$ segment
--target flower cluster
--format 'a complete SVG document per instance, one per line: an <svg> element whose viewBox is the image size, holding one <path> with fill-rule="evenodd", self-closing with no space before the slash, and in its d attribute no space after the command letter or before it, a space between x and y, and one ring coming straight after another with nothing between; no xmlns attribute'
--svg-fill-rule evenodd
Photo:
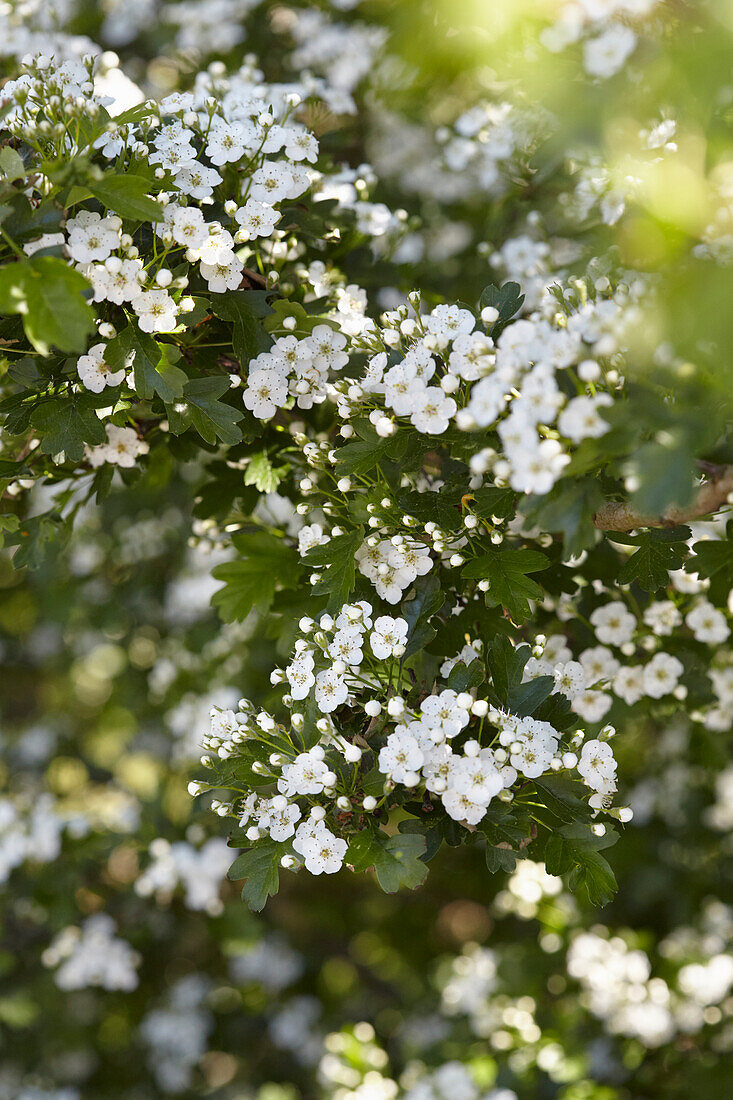
<svg viewBox="0 0 733 1100"><path fill-rule="evenodd" d="M616 764L605 728L600 738L587 739L578 731L568 738L545 719L519 716L489 703L479 692L437 685L416 703L399 693L410 682L402 663L410 641L410 626L403 617L374 617L370 602L343 605L337 615L303 620L291 663L271 674L272 683L288 687L282 701L291 712L288 726L242 699L239 711L214 709L205 748L217 756L201 758L216 771L219 761L247 767L253 790L232 803L215 802L218 813L236 815L245 840L255 844L265 835L276 844L283 867L305 866L312 874L336 872L347 859L348 840L363 824L364 814L380 816L387 807L418 798L439 800L446 816L471 830L483 821L495 798L511 804L523 779L537 780L547 773L575 772L592 792L589 803L596 811L609 809L616 786ZM629 820L629 812L624 809L612 811L618 820ZM191 793L198 793L209 784L191 783ZM484 663L474 650L474 671Z"/></svg>

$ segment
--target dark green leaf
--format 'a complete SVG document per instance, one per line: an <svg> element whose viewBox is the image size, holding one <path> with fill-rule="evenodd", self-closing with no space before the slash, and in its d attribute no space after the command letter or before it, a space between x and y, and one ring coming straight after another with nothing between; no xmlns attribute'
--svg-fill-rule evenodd
<svg viewBox="0 0 733 1100"><path fill-rule="evenodd" d="M122 217L138 221L158 221L163 219L163 207L149 195L150 181L142 176L126 173L109 173L100 180L93 180L88 183L89 190L102 204Z"/></svg>
<svg viewBox="0 0 733 1100"><path fill-rule="evenodd" d="M689 573L698 575L704 578L712 578L721 572L727 578L733 577L733 520L727 524L727 539L716 539L702 540L694 543L692 548L694 555L685 562L684 569Z"/></svg>
<svg viewBox="0 0 733 1100"><path fill-rule="evenodd" d="M479 312L487 307L492 307L498 310L499 317L489 329L489 334L495 339L506 326L510 319L520 310L525 298L518 283L509 281L499 288L491 283L483 289L479 302Z"/></svg>
<svg viewBox="0 0 733 1100"><path fill-rule="evenodd" d="M231 291L225 294L213 294L211 298L212 308L216 315L222 319L234 323L232 342L234 353L243 367L262 350L262 330L249 300L251 292L243 291Z"/></svg>
<svg viewBox="0 0 733 1100"><path fill-rule="evenodd" d="M545 497L529 497L525 511L528 522L550 532L560 531L563 535L566 557L577 556L583 550L593 546L597 535L593 519L603 500L598 482L591 478L582 480L562 481Z"/></svg>
<svg viewBox="0 0 733 1100"><path fill-rule="evenodd" d="M394 436L382 438L368 424L357 428L361 438L353 441L338 450L336 456L336 466L339 476L348 475L363 475L389 459L396 459L403 453L407 443L405 433L398 433Z"/></svg>
<svg viewBox="0 0 733 1100"><path fill-rule="evenodd" d="M45 401L33 410L31 421L41 437L40 451L53 455L63 451L69 460L77 462L83 457L85 443L96 445L103 443L106 439L104 427L97 415L93 398L85 394L55 398Z"/></svg>
<svg viewBox="0 0 733 1100"><path fill-rule="evenodd" d="M254 847L240 854L229 869L227 877L234 881L246 879L242 891L242 898L253 912L260 912L264 907L269 896L273 896L278 892L280 859L283 846L266 837Z"/></svg>
<svg viewBox="0 0 733 1100"><path fill-rule="evenodd" d="M525 645L515 648L509 638L500 634L495 637L487 651L486 658L487 666L496 693L503 704L508 704L510 691L515 689L521 684L524 668L531 655L530 647Z"/></svg>
<svg viewBox="0 0 733 1100"><path fill-rule="evenodd" d="M607 861L599 854L599 850L610 846L617 840L617 834L610 830L602 837L596 837L586 825L576 824L563 828L549 838L545 846L544 858L548 873L558 875L571 871L570 884L572 889L584 887L592 904L602 906L611 901L617 889L616 879Z"/></svg>
<svg viewBox="0 0 733 1100"><path fill-rule="evenodd" d="M522 717L533 715L539 706L548 698L554 687L554 676L541 676L517 685L510 689L508 696L508 706L513 713Z"/></svg>
<svg viewBox="0 0 733 1100"><path fill-rule="evenodd" d="M394 893L403 885L414 890L423 883L428 873L427 867L421 858L426 852L426 836L408 832L390 836L381 832L375 833L366 830L352 838L346 857L347 862L357 871L364 871L373 866L381 889L387 893Z"/></svg>
<svg viewBox="0 0 733 1100"><path fill-rule="evenodd" d="M184 388L183 400L188 405L191 422L200 435L207 443L214 444L218 438L223 443L230 446L242 440L242 432L237 423L243 418L243 412L219 400L230 388L229 378L220 376L199 378L189 380Z"/></svg>
<svg viewBox="0 0 733 1100"><path fill-rule="evenodd" d="M501 604L515 622L520 623L526 620L530 614L529 600L540 600L544 593L539 584L529 578L527 574L544 570L551 563L545 554L535 550L525 549L494 550L464 565L462 572L465 577L489 580L489 589L486 595L487 606Z"/></svg>
<svg viewBox="0 0 733 1100"><path fill-rule="evenodd" d="M608 537L611 541L628 545L634 545L639 547L618 572L617 580L619 584L630 584L636 581L645 591L653 592L669 584L668 571L680 569L687 555L686 541L692 536L688 526L679 526L671 529L666 528L645 530L635 535L620 534L609 532Z"/></svg>
<svg viewBox="0 0 733 1100"><path fill-rule="evenodd" d="M136 322L132 321L119 334L106 345L105 362L116 371L133 366L135 390L142 399L149 399L156 393L166 404L181 399L187 375L174 364L176 349L172 346L160 345L151 335L140 330Z"/></svg>
<svg viewBox="0 0 733 1100"><path fill-rule="evenodd" d="M486 678L483 662L480 658L476 658L468 665L461 661L457 662L450 671L446 681L448 688L457 692L464 692L483 683Z"/></svg>
<svg viewBox="0 0 733 1100"><path fill-rule="evenodd" d="M533 780L540 801L559 819L567 822L586 821L591 819L592 811L583 796L587 791L582 784L560 776L543 776L542 779Z"/></svg>
<svg viewBox="0 0 733 1100"><path fill-rule="evenodd" d="M226 622L243 620L256 607L262 614L269 608L278 585L282 588L296 588L299 581L301 572L296 552L276 536L263 532L249 534L237 534L233 541L243 558L216 566L211 574L225 585L212 596L212 604L218 608L221 617Z"/></svg>
<svg viewBox="0 0 733 1100"><path fill-rule="evenodd" d="M48 355L52 346L68 352L82 352L86 347L87 337L94 329L94 314L82 295L90 289L88 281L77 271L62 260L52 256L37 256L28 261L8 264L0 270L0 311L4 314L21 314L27 338L41 355Z"/></svg>
<svg viewBox="0 0 733 1100"><path fill-rule="evenodd" d="M340 608L347 600L354 586L355 580L355 555L363 541L363 530L358 526L355 530L332 538L324 544L310 548L305 557L307 565L320 572L324 570L320 582L313 587L314 594L327 594L329 598L328 606L330 610Z"/></svg>
<svg viewBox="0 0 733 1100"><path fill-rule="evenodd" d="M429 620L442 606L444 599L438 578L432 572L418 579L414 584L415 596L404 604L402 614L408 625L408 634L405 652L405 658L424 648L435 638L437 632L434 626L430 625Z"/></svg>

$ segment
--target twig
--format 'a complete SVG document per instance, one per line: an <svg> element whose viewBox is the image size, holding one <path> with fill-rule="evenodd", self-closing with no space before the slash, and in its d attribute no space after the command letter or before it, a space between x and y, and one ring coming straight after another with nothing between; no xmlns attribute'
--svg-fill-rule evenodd
<svg viewBox="0 0 733 1100"><path fill-rule="evenodd" d="M687 507L670 507L661 515L652 516L639 514L626 502L605 504L594 516L594 525L596 529L607 531L629 532L641 527L653 528L668 527L684 524L715 512L730 502L729 498L733 495L733 466L721 466L698 490L692 502Z"/></svg>

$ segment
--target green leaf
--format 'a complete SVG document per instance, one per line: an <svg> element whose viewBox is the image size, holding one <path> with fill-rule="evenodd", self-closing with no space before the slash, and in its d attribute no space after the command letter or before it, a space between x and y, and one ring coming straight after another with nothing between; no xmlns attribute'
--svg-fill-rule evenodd
<svg viewBox="0 0 733 1100"><path fill-rule="evenodd" d="M105 442L106 438L104 427L97 415L94 400L90 395L81 394L50 399L35 407L31 416L31 422L41 437L40 451L53 455L64 452L68 461L79 462L83 456L85 443L96 445Z"/></svg>
<svg viewBox="0 0 733 1100"><path fill-rule="evenodd" d="M446 682L448 688L460 693L467 691L482 684L486 678L483 662L480 658L475 658L470 664L460 661L455 664L448 675Z"/></svg>
<svg viewBox="0 0 733 1100"><path fill-rule="evenodd" d="M544 776L533 781L540 802L558 818L567 822L586 821L592 819L592 812L587 802L582 796L588 791L582 784L561 776Z"/></svg>
<svg viewBox="0 0 733 1100"><path fill-rule="evenodd" d="M521 684L524 668L532 652L527 644L515 648L509 638L500 634L495 637L487 651L486 658L487 667L490 674L495 691L501 702L506 705L511 691L517 688Z"/></svg>
<svg viewBox="0 0 733 1100"><path fill-rule="evenodd" d="M135 391L142 399L149 399L156 393L166 404L181 399L187 375L175 365L177 348L172 345L160 345L151 335L141 331L135 322L131 321L123 331L106 345L105 362L116 371L133 366Z"/></svg>
<svg viewBox="0 0 733 1100"><path fill-rule="evenodd" d="M50 546L58 549L60 537L63 542L71 533L71 523L63 524L58 516L46 513L27 519L14 530L8 530L5 542L10 547L16 547L12 557L15 570L26 566L30 569L37 569L44 561Z"/></svg>
<svg viewBox="0 0 733 1100"><path fill-rule="evenodd" d="M232 340L234 353L243 367L263 349L262 338L262 331L254 311L248 300L252 292L242 291L231 291L225 294L211 294L211 307L220 319L232 322L234 326Z"/></svg>
<svg viewBox="0 0 733 1100"><path fill-rule="evenodd" d="M507 518L513 515L515 511L516 494L512 489L487 486L473 491L470 495L473 505L472 510L480 516L488 518L495 516L502 518Z"/></svg>
<svg viewBox="0 0 733 1100"><path fill-rule="evenodd" d="M694 543L692 548L694 555L685 562L684 569L691 574L696 574L703 578L712 578L722 572L726 578L733 576L733 520L727 524L727 539L712 539L698 541Z"/></svg>
<svg viewBox="0 0 733 1100"><path fill-rule="evenodd" d="M243 418L243 412L218 399L230 390L230 382L228 377L219 376L190 379L185 386L183 398L189 408L191 422L203 439L213 445L218 438L222 443L232 446L242 440L242 432L237 423Z"/></svg>
<svg viewBox="0 0 733 1100"><path fill-rule="evenodd" d="M433 522L446 531L458 531L462 525L460 508L461 496L460 490L448 491L444 485L438 492L419 492L415 490L404 490L399 493L397 499L400 509L404 512L416 518L422 523Z"/></svg>
<svg viewBox="0 0 733 1100"><path fill-rule="evenodd" d="M602 906L611 901L618 888L612 869L604 857L599 855L599 850L611 846L617 839L617 834L609 829L603 837L596 837L587 825L575 824L563 828L549 838L545 846L544 859L548 873L558 875L571 871L570 884L572 889L585 888L591 904Z"/></svg>
<svg viewBox="0 0 733 1100"><path fill-rule="evenodd" d="M313 587L314 594L329 594L329 610L337 609L346 602L354 586L355 580L355 555L363 541L363 528L357 527L353 531L331 538L327 543L311 548L304 557L307 565L319 571L325 569L320 582Z"/></svg>
<svg viewBox="0 0 733 1100"><path fill-rule="evenodd" d="M415 596L403 605L402 615L408 624L408 634L404 657L406 658L428 645L436 637L437 629L429 624L429 620L442 606L444 599L439 580L433 572L420 578L414 583Z"/></svg>
<svg viewBox="0 0 733 1100"><path fill-rule="evenodd" d="M260 912L264 907L268 898L277 894L279 887L279 875L280 859L284 846L266 837L255 846L240 854L229 869L227 876L232 881L246 879L242 891L242 898L253 912Z"/></svg>
<svg viewBox="0 0 733 1100"><path fill-rule="evenodd" d="M109 173L100 180L90 180L87 185L92 194L105 206L122 217L140 221L158 221L163 219L163 207L149 195L150 181L143 176L124 173Z"/></svg>
<svg viewBox="0 0 733 1100"><path fill-rule="evenodd" d="M0 314L21 314L26 335L35 349L43 356L49 355L52 345L66 352L81 352L85 350L88 336L94 329L94 313L82 295L90 289L88 281L77 271L59 258L48 256L36 256L27 261L9 264L0 270Z"/></svg>
<svg viewBox="0 0 733 1100"><path fill-rule="evenodd" d="M243 558L216 566L212 572L215 579L223 581L225 585L213 595L212 602L225 622L242 621L255 608L263 614L270 607L277 587L295 589L300 581L301 571L296 552L281 539L264 531L248 534L236 534L232 541Z"/></svg>
<svg viewBox="0 0 733 1100"><path fill-rule="evenodd" d="M287 472L288 466L273 467L267 453L263 451L256 454L251 457L244 473L244 485L253 485L261 492L268 493L273 492Z"/></svg>
<svg viewBox="0 0 733 1100"><path fill-rule="evenodd" d="M668 571L680 569L688 553L686 543L691 535L690 527L682 525L669 529L652 529L642 531L635 535L621 534L609 532L608 537L611 541L627 545L634 545L639 547L618 572L617 580L618 584L630 584L636 581L645 591L654 592L669 584Z"/></svg>
<svg viewBox="0 0 733 1100"><path fill-rule="evenodd" d="M499 316L489 330L489 334L495 339L506 326L511 318L520 310L525 298L518 283L511 281L498 288L490 283L482 292L479 302L479 312L487 307L492 307L498 310Z"/></svg>
<svg viewBox="0 0 733 1100"><path fill-rule="evenodd" d="M426 852L426 836L408 832L390 836L382 832L374 833L366 830L351 839L346 858L347 862L358 872L374 867L379 885L385 893L395 893L402 885L414 890L423 883L428 873L428 868L421 858Z"/></svg>
<svg viewBox="0 0 733 1100"><path fill-rule="evenodd" d="M401 432L386 438L380 437L369 423L356 426L360 438L349 443L336 452L336 467L338 475L363 475L389 459L398 459L402 456L407 445L406 433Z"/></svg>
<svg viewBox="0 0 733 1100"><path fill-rule="evenodd" d="M27 172L21 156L16 150L11 147L6 145L0 149L0 170L3 174L6 180L11 182L25 176Z"/></svg>
<svg viewBox="0 0 733 1100"><path fill-rule="evenodd" d="M545 554L529 549L509 549L493 551L469 562L463 567L462 575L469 578L481 578L489 581L489 589L486 595L487 606L501 604L515 622L520 623L530 617L529 601L542 599L543 591L539 584L529 578L527 574L544 570L551 563Z"/></svg>
<svg viewBox="0 0 733 1100"><path fill-rule="evenodd" d="M19 517L13 513L0 514L0 547L5 546L5 537L6 533L11 534L18 531L20 523Z"/></svg>
<svg viewBox="0 0 733 1100"><path fill-rule="evenodd" d="M603 498L598 481L589 478L584 480L562 481L556 485L550 493L542 497L528 496L525 511L527 522L549 532L560 531L563 535L565 553L567 557L573 557L595 544L597 533L592 519L602 504Z"/></svg>
<svg viewBox="0 0 733 1100"><path fill-rule="evenodd" d="M533 715L536 710L548 697L552 693L554 686L554 676L541 676L517 685L510 689L508 696L508 705L513 714L523 717Z"/></svg>
<svg viewBox="0 0 733 1100"><path fill-rule="evenodd" d="M494 874L500 869L509 872L514 870L518 858L523 858L522 843L527 841L527 833L509 813L499 810L489 809L477 828L487 839L485 858L488 870Z"/></svg>
<svg viewBox="0 0 733 1100"><path fill-rule="evenodd" d="M671 506L685 507L693 498L697 471L693 444L685 432L671 447L654 442L647 443L635 450L628 464L628 472L638 481L638 487L630 498L631 506L639 515L660 516Z"/></svg>

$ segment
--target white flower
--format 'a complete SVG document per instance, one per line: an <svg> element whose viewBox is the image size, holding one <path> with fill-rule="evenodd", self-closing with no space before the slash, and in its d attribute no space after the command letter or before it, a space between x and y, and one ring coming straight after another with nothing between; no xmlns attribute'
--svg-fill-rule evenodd
<svg viewBox="0 0 733 1100"><path fill-rule="evenodd" d="M95 300L100 300L104 298L119 305L126 301L130 301L141 293L141 278L145 278L144 269L140 260L136 258L123 260L115 256L111 256L104 262L103 294L97 294L97 281L93 279L95 287Z"/></svg>
<svg viewBox="0 0 733 1100"><path fill-rule="evenodd" d="M206 239L208 235L208 228L202 212L197 206L176 208L168 225L175 241L180 245L191 249L199 247Z"/></svg>
<svg viewBox="0 0 733 1100"><path fill-rule="evenodd" d="M635 48L637 40L635 33L629 28L620 24L613 24L596 38L585 42L583 52L584 67L590 75L606 79L619 70Z"/></svg>
<svg viewBox="0 0 733 1100"><path fill-rule="evenodd" d="M613 682L613 692L631 706L644 696L644 666L625 666L618 671Z"/></svg>
<svg viewBox="0 0 733 1100"><path fill-rule="evenodd" d="M317 160L318 148L318 142L314 135L303 127L299 126L285 128L285 152L288 158L294 161L307 160L313 164Z"/></svg>
<svg viewBox="0 0 733 1100"><path fill-rule="evenodd" d="M319 709L324 713L330 713L346 702L348 695L348 688L343 678L330 669L319 672L316 678L315 697Z"/></svg>
<svg viewBox="0 0 733 1100"><path fill-rule="evenodd" d="M242 207L238 208L234 216L240 227L236 237L243 241L252 240L256 238L269 236L280 219L281 213L268 203L259 201L255 199L249 199Z"/></svg>
<svg viewBox="0 0 733 1100"><path fill-rule="evenodd" d="M677 684L684 670L684 666L677 658L665 653L657 653L644 668L643 676L645 693L653 698L659 698L673 691Z"/></svg>
<svg viewBox="0 0 733 1100"><path fill-rule="evenodd" d="M510 483L515 490L534 494L543 495L551 490L566 464L570 461L570 456L563 452L561 445L557 440L544 439L538 444L527 438L521 450L511 456L512 464Z"/></svg>
<svg viewBox="0 0 733 1100"><path fill-rule="evenodd" d="M558 428L561 434L575 442L580 442L586 438L597 438L609 430L610 425L599 414L599 408L614 404L609 394L598 394L593 397L583 395L572 399L561 412L558 421Z"/></svg>
<svg viewBox="0 0 733 1100"><path fill-rule="evenodd" d="M605 790L610 782L615 782L616 764L610 744L595 739L584 743L577 769L587 785L596 790Z"/></svg>
<svg viewBox="0 0 733 1100"><path fill-rule="evenodd" d="M284 670L291 689L290 693L295 700L305 699L315 683L315 677L313 673L314 665L314 658L311 651L303 651L295 657L291 664Z"/></svg>
<svg viewBox="0 0 733 1100"><path fill-rule="evenodd" d="M619 662L614 656L611 650L604 646L596 646L584 650L580 655L579 660L584 670L588 686L596 685L601 681L611 680L614 676L619 667Z"/></svg>
<svg viewBox="0 0 733 1100"><path fill-rule="evenodd" d="M380 750L378 761L379 770L395 782L406 783L423 766L424 756L416 738L404 727L400 727L388 736L386 745Z"/></svg>
<svg viewBox="0 0 733 1100"><path fill-rule="evenodd" d="M504 783L490 749L484 748L474 757L454 757L449 774L449 793L455 792L467 796L472 802L488 806L492 798L503 789Z"/></svg>
<svg viewBox="0 0 733 1100"><path fill-rule="evenodd" d="M575 661L570 661L564 664L558 664L554 670L555 690L563 694L571 700L586 689L586 674L582 665Z"/></svg>
<svg viewBox="0 0 733 1100"><path fill-rule="evenodd" d="M636 626L636 619L621 601L614 601L594 610L590 617L590 622L595 628L598 639L605 644L619 646L631 640Z"/></svg>
<svg viewBox="0 0 733 1100"><path fill-rule="evenodd" d="M611 696L601 691L593 690L586 690L572 700L572 710L586 721L592 723L601 721L611 706L613 701Z"/></svg>
<svg viewBox="0 0 733 1100"><path fill-rule="evenodd" d="M265 161L255 172L251 179L250 198L263 203L272 204L287 198L292 199L296 198L305 188L299 184L298 178L289 165L273 161Z"/></svg>
<svg viewBox="0 0 733 1100"><path fill-rule="evenodd" d="M125 377L125 369L113 372L104 361L104 354L107 346L101 342L92 346L87 353L77 360L77 369L80 379L85 387L92 392L101 393L106 386L114 387L120 385Z"/></svg>
<svg viewBox="0 0 733 1100"><path fill-rule="evenodd" d="M446 431L457 408L456 402L451 397L447 397L439 387L426 387L412 394L412 407L411 422L417 430L425 434L437 435Z"/></svg>
<svg viewBox="0 0 733 1100"><path fill-rule="evenodd" d="M380 659L386 659L392 656L398 656L403 652L407 638L408 628L407 622L401 618L393 618L389 616L381 616L374 621L374 629L370 637L370 646L375 656Z"/></svg>
<svg viewBox="0 0 733 1100"><path fill-rule="evenodd" d="M513 736L508 730L504 737L510 736L510 765L528 778L536 778L547 771L558 747L558 742L553 729L548 723L529 718L518 720L516 729Z"/></svg>
<svg viewBox="0 0 733 1100"><path fill-rule="evenodd" d="M176 187L184 194L198 201L210 197L215 186L222 182L222 177L215 169L202 165L194 161L180 167L176 173Z"/></svg>
<svg viewBox="0 0 733 1100"><path fill-rule="evenodd" d="M692 631L697 641L709 644L716 644L725 642L729 636L730 632L724 614L706 600L701 600L696 605L685 617L685 623Z"/></svg>
<svg viewBox="0 0 733 1100"><path fill-rule="evenodd" d="M303 526L298 533L298 551L301 556L305 555L310 548L327 543L330 536L324 532L322 526L317 523Z"/></svg>
<svg viewBox="0 0 733 1100"><path fill-rule="evenodd" d="M214 706L210 713L210 732L212 737L227 741L231 740L232 736L240 730L240 727L235 712L230 709L222 710Z"/></svg>
<svg viewBox="0 0 733 1100"><path fill-rule="evenodd" d="M201 274L206 281L211 292L216 293L223 293L227 290L234 290L239 287L242 279L243 264L233 253L223 262L209 264L201 261L200 268Z"/></svg>
<svg viewBox="0 0 733 1100"><path fill-rule="evenodd" d="M682 619L680 611L671 600L653 602L643 613L644 623L651 628L656 635L666 636L672 634L675 627L681 623Z"/></svg>
<svg viewBox="0 0 733 1100"><path fill-rule="evenodd" d="M332 782L335 778L322 758L318 749L299 754L291 763L287 763L282 766L282 778L278 780L278 791L287 797L322 793L324 788L332 786Z"/></svg>
<svg viewBox="0 0 733 1100"><path fill-rule="evenodd" d="M287 383L282 374L273 369L266 367L256 367L250 370L247 380L247 386L243 393L243 400L245 407L249 409L255 417L264 420L271 419L275 414L278 407L282 407L286 404L288 397L288 388Z"/></svg>
<svg viewBox="0 0 733 1100"><path fill-rule="evenodd" d="M244 126L237 122L229 123L218 117L213 120L209 130L205 153L216 167L240 160L244 154L251 136L247 132Z"/></svg>
<svg viewBox="0 0 733 1100"><path fill-rule="evenodd" d="M445 689L438 695L430 695L421 702L421 711L430 724L439 728L445 738L451 738L457 735L469 722L469 710L463 705L456 692L451 689Z"/></svg>
<svg viewBox="0 0 733 1100"><path fill-rule="evenodd" d="M106 260L114 249L118 248L120 239L121 219L116 216L101 217L99 213L82 210L77 217L67 221L67 230L69 234L67 245L72 259L79 263L87 263Z"/></svg>
<svg viewBox="0 0 733 1100"><path fill-rule="evenodd" d="M133 428L108 424L104 427L107 435L107 442L94 447L85 447L85 454L92 466L99 466L106 462L128 468L134 467L137 456L149 452L149 445L144 441L139 439Z"/></svg>
<svg viewBox="0 0 733 1100"><path fill-rule="evenodd" d="M435 307L425 321L425 329L436 337L442 346L446 346L451 339L460 335L472 333L476 325L475 316L468 310L455 305L442 304Z"/></svg>
<svg viewBox="0 0 733 1100"><path fill-rule="evenodd" d="M267 828L271 839L277 842L283 842L295 834L295 824L302 816L300 809L296 803L291 802L280 808L275 805L278 799L272 799L268 804L267 809L268 823Z"/></svg>
<svg viewBox="0 0 733 1100"><path fill-rule="evenodd" d="M340 629L334 635L333 639L328 648L328 654L334 660L340 660L351 666L359 666L363 660L362 641L362 635L360 630L353 626Z"/></svg>
<svg viewBox="0 0 733 1100"><path fill-rule="evenodd" d="M187 249L186 257L189 261L200 260L203 264L215 266L235 264L240 262L233 252L234 240L231 234L217 222L207 223L207 234L204 240L196 246L192 245Z"/></svg>
<svg viewBox="0 0 733 1100"><path fill-rule="evenodd" d="M487 803L473 801L467 794L452 788L441 794L441 800L446 811L451 818L457 821L472 825L478 824L487 813Z"/></svg>
<svg viewBox="0 0 733 1100"><path fill-rule="evenodd" d="M333 874L341 868L348 846L346 841L336 836L320 821L316 827L304 829L302 837L298 842L294 842L294 846L304 858L306 868L311 874L318 875L322 873ZM300 833L304 826L299 826L296 836Z"/></svg>
<svg viewBox="0 0 733 1100"><path fill-rule="evenodd" d="M141 292L132 301L132 307L138 317L139 326L142 331L150 333L157 332L170 332L175 328L178 309L176 303L170 296L164 288Z"/></svg>

